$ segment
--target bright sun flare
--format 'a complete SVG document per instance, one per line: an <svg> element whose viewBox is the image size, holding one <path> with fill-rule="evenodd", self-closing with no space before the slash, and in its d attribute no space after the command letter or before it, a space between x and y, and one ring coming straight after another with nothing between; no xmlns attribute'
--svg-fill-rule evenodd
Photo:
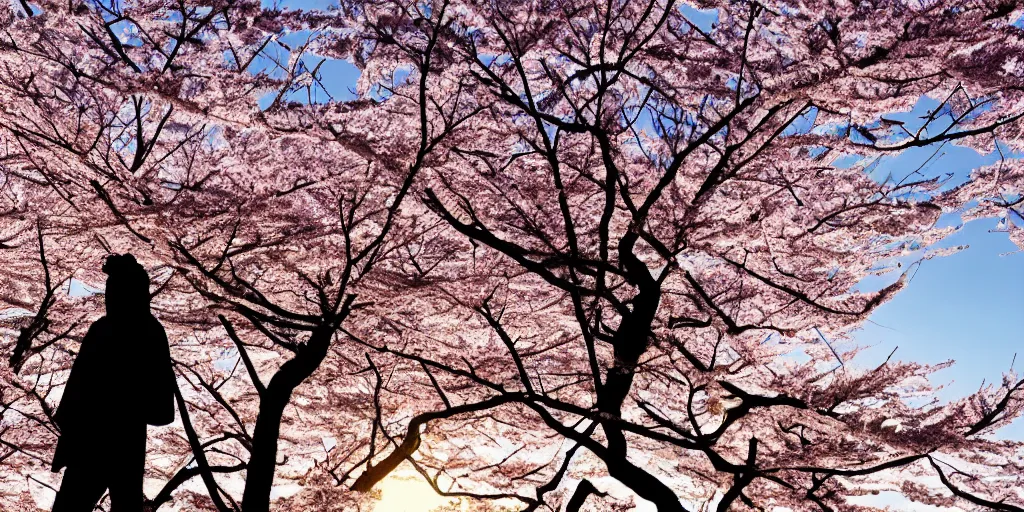
<svg viewBox="0 0 1024 512"><path fill-rule="evenodd" d="M373 512L430 512L440 507L457 501L453 499L440 496L422 478L406 477L393 477L383 480L378 486L381 493L381 499L374 505Z"/></svg>

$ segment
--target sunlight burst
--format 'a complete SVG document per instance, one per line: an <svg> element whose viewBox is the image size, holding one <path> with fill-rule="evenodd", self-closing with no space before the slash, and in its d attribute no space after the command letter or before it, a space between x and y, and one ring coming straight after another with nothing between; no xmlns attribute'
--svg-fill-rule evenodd
<svg viewBox="0 0 1024 512"><path fill-rule="evenodd" d="M459 500L454 498L446 498L437 494L431 486L420 477L392 477L384 480L378 485L381 497L374 507L372 512L432 512L446 506L456 506L444 510L459 510L458 506Z"/></svg>

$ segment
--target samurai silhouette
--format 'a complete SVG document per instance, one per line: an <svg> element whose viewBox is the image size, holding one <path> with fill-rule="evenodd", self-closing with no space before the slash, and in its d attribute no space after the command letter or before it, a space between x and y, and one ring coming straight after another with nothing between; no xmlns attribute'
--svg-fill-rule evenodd
<svg viewBox="0 0 1024 512"><path fill-rule="evenodd" d="M165 331L157 319L150 314L149 275L131 254L109 256L102 269L108 276L105 294L106 315L91 325L82 343L54 418L60 433L53 461L52 472L67 467L52 512L90 512L109 488L111 512L140 512L145 504L142 488L146 449L147 425L165 425L173 421L175 380Z"/></svg>

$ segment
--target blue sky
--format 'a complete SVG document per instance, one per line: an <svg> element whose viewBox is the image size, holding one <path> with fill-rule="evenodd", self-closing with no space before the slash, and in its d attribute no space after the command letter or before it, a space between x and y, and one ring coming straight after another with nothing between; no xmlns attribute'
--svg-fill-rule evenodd
<svg viewBox="0 0 1024 512"><path fill-rule="evenodd" d="M1015 368L1024 368L1024 255L1008 239L1007 233L989 232L996 224L995 218L970 222L943 242L942 246L969 244L969 248L951 256L926 260L920 266L907 288L878 309L855 338L860 344L871 346L858 361L862 364L879 364L894 348L899 347L894 358L932 364L954 358L956 365L935 374L934 382L948 385L938 393L941 399L950 399L976 391L983 381L998 382L1002 372L1008 369L1015 355L1020 356ZM1024 440L1024 422L1019 421L1000 432L1002 436Z"/></svg>
<svg viewBox="0 0 1024 512"><path fill-rule="evenodd" d="M907 266L921 255L903 259L904 267L913 277L906 289L878 309L854 338L859 345L871 346L855 363L876 366L898 347L894 358L925 363L939 363L953 358L955 365L934 375L933 383L946 385L938 392L939 399L948 400L977 391L983 382L998 382L1017 354L1022 358L1014 367L1021 369L1024 365L1024 255L1010 240L1007 233L994 230L999 220L991 218L962 223L958 213L948 213L940 219L939 226L957 226L958 230L934 247L968 246L952 256L924 260L916 269ZM871 171L871 176L880 182L889 177L897 182L918 169L923 177L948 176L944 190L963 183L974 168L998 162L998 153L994 149L984 155L966 147L944 144L911 149L895 157L883 158ZM922 98L911 112L885 116L904 121L908 130L914 131L921 125L923 116L939 104L935 99ZM999 436L1024 440L1024 421L1019 420L1000 432ZM894 271L884 279L868 280L869 289L900 275ZM934 133L947 125L935 125Z"/></svg>

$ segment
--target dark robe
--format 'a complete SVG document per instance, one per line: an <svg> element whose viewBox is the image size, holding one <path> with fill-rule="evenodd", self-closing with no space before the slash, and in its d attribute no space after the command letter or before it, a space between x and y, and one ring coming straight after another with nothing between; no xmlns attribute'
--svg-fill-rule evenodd
<svg viewBox="0 0 1024 512"><path fill-rule="evenodd" d="M90 466L102 471L105 466L137 465L140 479L146 448L146 425L166 425L174 420L174 390L176 385L165 330L152 315L146 311L135 314L104 317L93 323L83 341L54 418L61 433L54 456L52 469L55 473L64 467Z"/></svg>

